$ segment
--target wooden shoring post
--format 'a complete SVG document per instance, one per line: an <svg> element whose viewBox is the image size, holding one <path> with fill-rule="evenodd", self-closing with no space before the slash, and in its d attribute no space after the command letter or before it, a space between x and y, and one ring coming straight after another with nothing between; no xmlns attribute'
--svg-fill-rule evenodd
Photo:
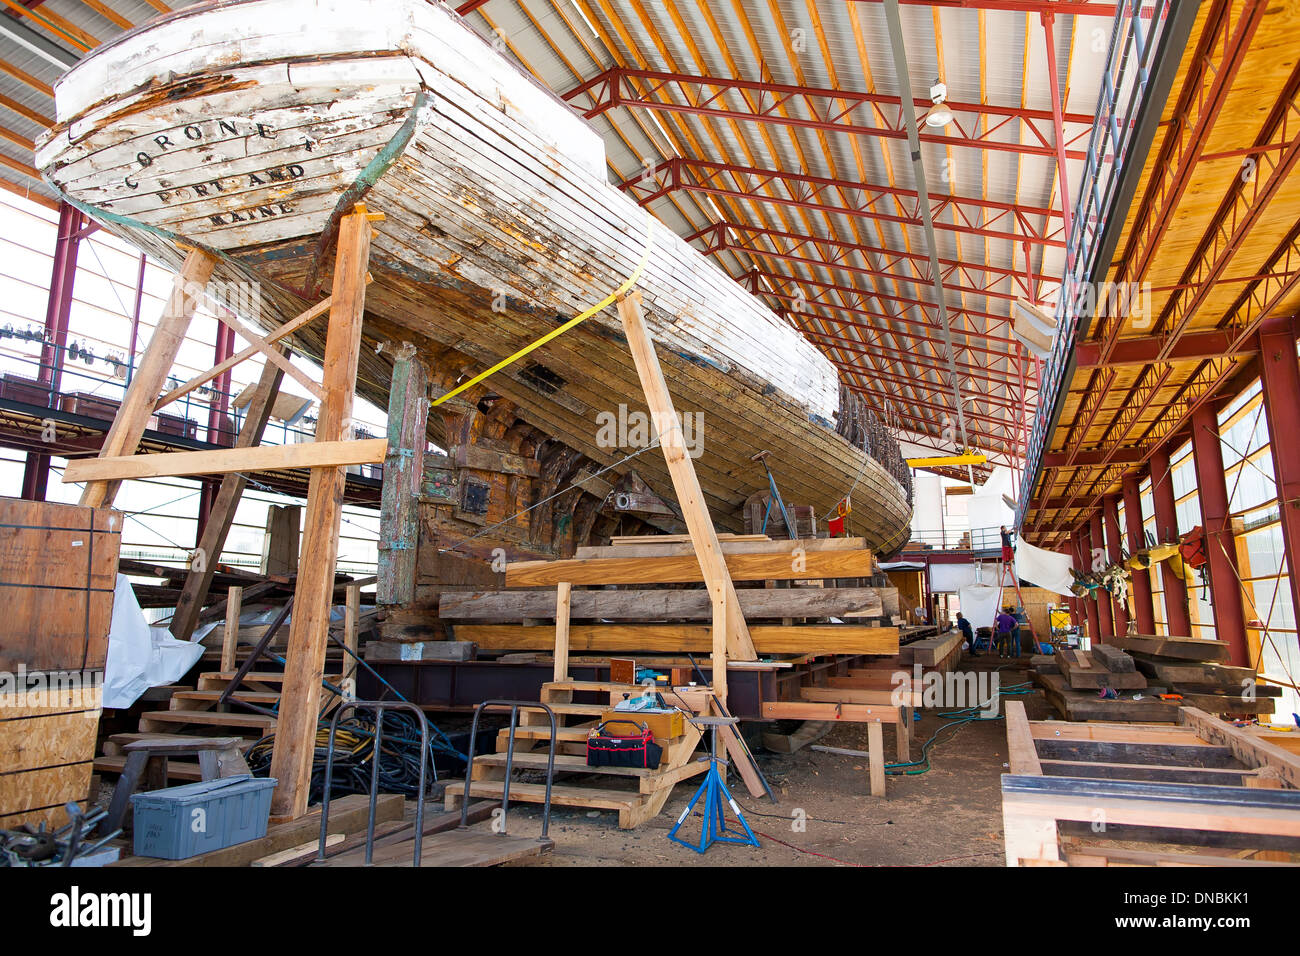
<svg viewBox="0 0 1300 956"><path fill-rule="evenodd" d="M618 310L622 324L663 452L674 488L706 586L722 586L726 602L727 652L730 658L738 660L756 660L756 654L694 467L685 445L678 418L660 365L642 315L640 293L632 292L618 301Z"/></svg>
<svg viewBox="0 0 1300 956"><path fill-rule="evenodd" d="M344 643L345 649L340 685L345 700L356 700L356 676L358 668L356 657L358 650L361 585L353 583L346 586L345 592Z"/></svg>
<svg viewBox="0 0 1300 956"><path fill-rule="evenodd" d="M200 299L216 265L216 259L207 252L192 248L187 254L180 272L174 280L172 292L100 450L98 457L114 457L134 454L154 409L156 399L166 382ZM113 502L121 481L88 481L82 493L79 504L89 507L109 507Z"/></svg>
<svg viewBox="0 0 1300 956"><path fill-rule="evenodd" d="M220 671L226 673L234 670L236 658L240 623L239 621L242 610L243 587L233 586L228 589L227 597L220 665Z"/></svg>
<svg viewBox="0 0 1300 956"><path fill-rule="evenodd" d="M414 346L404 342L396 354L391 380L387 425L388 450L384 465L381 502L376 603L386 605L402 605L414 601L419 530L419 497L423 481L424 455L427 442L428 388L427 374Z"/></svg>
<svg viewBox="0 0 1300 956"><path fill-rule="evenodd" d="M556 682L569 680L569 645L572 583L568 582L560 582L557 586L556 616L553 677Z"/></svg>
<svg viewBox="0 0 1300 956"><path fill-rule="evenodd" d="M330 466L311 468L301 562L296 584L285 675L270 775L278 781L272 802L272 815L279 818L300 818L307 810L336 565L346 469ZM341 219L335 258L331 310L325 350L322 402L315 435L316 441L340 441L350 437L355 383L359 358L366 286L365 280L372 236L371 216L360 203Z"/></svg>
<svg viewBox="0 0 1300 956"><path fill-rule="evenodd" d="M720 582L715 582L709 589L712 601L712 650L711 673L712 689L717 699L725 705L727 698L727 608L725 590Z"/></svg>
<svg viewBox="0 0 1300 956"><path fill-rule="evenodd" d="M246 485L246 478L241 472L224 475L202 535L196 555L200 560L193 562L184 583L170 627L173 636L181 640L189 640L197 625L200 612L209 592L213 577ZM283 377L282 371L272 363L266 362L247 408L247 413L233 447L251 447L260 443Z"/></svg>

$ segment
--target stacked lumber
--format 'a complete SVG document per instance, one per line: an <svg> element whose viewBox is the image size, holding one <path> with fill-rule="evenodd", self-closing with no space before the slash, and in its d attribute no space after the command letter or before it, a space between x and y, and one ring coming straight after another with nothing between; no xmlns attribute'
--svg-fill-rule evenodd
<svg viewBox="0 0 1300 956"><path fill-rule="evenodd" d="M1059 648L1051 656L1039 655L1031 659L1034 681L1042 688L1049 703L1067 720L1110 720L1176 723L1180 706L1194 706L1213 714L1253 715L1273 713L1280 687L1257 683L1253 669L1225 665L1230 650L1225 642L1200 639L1131 635L1095 645L1089 653ZM1103 699L1101 692L1107 688L1116 691L1116 699Z"/></svg>
<svg viewBox="0 0 1300 956"><path fill-rule="evenodd" d="M506 590L444 592L439 599L439 621L454 641L473 642L481 654L553 650L555 646L559 586L572 585L568 603L568 648L574 652L710 653L712 649L712 604L693 548L686 536L656 535L616 539L608 546L579 548L573 559L513 563L506 568ZM773 541L762 535L719 536L719 541L758 655L898 654L899 629L875 623L889 617L898 602L895 589L860 586L859 580L873 576L873 553L857 538Z"/></svg>
<svg viewBox="0 0 1300 956"><path fill-rule="evenodd" d="M1160 700L1148 693L1146 678L1138 672L1132 657L1112 646L1098 644L1088 651L1057 647L1053 655L1036 655L1031 658L1031 678L1042 689L1049 704L1066 720L1097 720L1171 722L1177 721L1177 705Z"/></svg>
<svg viewBox="0 0 1300 956"><path fill-rule="evenodd" d="M1281 695L1281 687L1257 682L1253 668L1227 665L1230 649L1224 641L1137 635L1114 639L1114 644L1132 656L1139 671L1146 676L1155 691L1179 695L1183 704L1193 706L1212 714L1265 715L1275 713L1275 699Z"/></svg>

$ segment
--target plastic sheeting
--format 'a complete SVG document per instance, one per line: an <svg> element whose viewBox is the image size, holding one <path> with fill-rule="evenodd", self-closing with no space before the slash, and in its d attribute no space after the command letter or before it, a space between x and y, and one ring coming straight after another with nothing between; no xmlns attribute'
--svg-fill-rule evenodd
<svg viewBox="0 0 1300 956"><path fill-rule="evenodd" d="M204 649L200 641L181 641L174 638L166 628L151 627L147 622L126 576L119 574L116 579L104 679L104 708L130 708L146 689L174 682L186 673L202 655Z"/></svg>
<svg viewBox="0 0 1300 956"><path fill-rule="evenodd" d="M961 612L971 623L974 628L994 626L994 620L999 608L999 599L1003 589L995 586L976 584L961 588L958 592Z"/></svg>
<svg viewBox="0 0 1300 956"><path fill-rule="evenodd" d="M1072 596L1070 589L1073 579L1071 574L1072 562L1068 556L1035 547L1023 541L1018 541L1016 545L1015 566L1019 578L1036 586L1059 594Z"/></svg>

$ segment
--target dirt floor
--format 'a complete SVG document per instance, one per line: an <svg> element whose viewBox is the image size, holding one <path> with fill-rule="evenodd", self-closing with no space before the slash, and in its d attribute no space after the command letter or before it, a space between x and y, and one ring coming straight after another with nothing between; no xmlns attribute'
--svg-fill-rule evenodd
<svg viewBox="0 0 1300 956"><path fill-rule="evenodd" d="M734 774L728 782L761 843L759 848L715 844L704 856L668 840L667 834L696 791L698 783L679 784L661 816L629 832L617 829L616 813L554 807L549 832L556 845L552 853L538 860L513 864L541 866L632 865L638 866L807 865L1001 866L1003 861L1000 775L1006 771L1007 749L1002 719L974 721L942 733L930 752L931 769L913 776L889 776L884 800L868 796L867 768L864 759L803 749L792 755L759 752L760 765L780 803L750 797ZM521 805L509 809L508 832L526 837L540 834L540 807ZM843 725L816 742L820 745L865 750L867 730L861 725ZM914 726L912 760L920 759L921 744L948 722L930 708ZM1030 720L1048 717L1047 706L1038 692L1024 698ZM998 673L1003 689L1028 680L1023 668L1003 667ZM984 656L962 663L963 670L991 671L1006 663ZM699 817L682 827L684 836L699 839ZM895 761L894 736L887 727L885 738L887 760Z"/></svg>

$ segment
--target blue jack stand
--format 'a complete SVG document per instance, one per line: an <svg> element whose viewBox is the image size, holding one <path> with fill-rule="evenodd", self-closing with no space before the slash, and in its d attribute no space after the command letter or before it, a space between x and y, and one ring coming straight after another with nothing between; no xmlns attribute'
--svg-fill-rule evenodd
<svg viewBox="0 0 1300 956"><path fill-rule="evenodd" d="M713 750L710 767L700 787L669 833L669 839L702 854L715 842L759 847L759 843L726 785L718 765L727 763L719 755L718 727L725 725L734 725L738 719L733 717L706 717L691 718L691 722L702 728L711 726L713 735ZM702 829L698 843L690 843L676 835L699 804L702 798L704 802ZM724 803L730 806L742 829L736 830L728 827L724 812Z"/></svg>

